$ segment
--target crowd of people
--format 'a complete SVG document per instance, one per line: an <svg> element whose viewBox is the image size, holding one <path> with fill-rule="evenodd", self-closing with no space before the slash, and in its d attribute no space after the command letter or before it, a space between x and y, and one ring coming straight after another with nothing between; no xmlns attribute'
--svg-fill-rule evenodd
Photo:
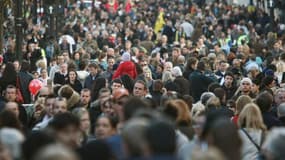
<svg viewBox="0 0 285 160"><path fill-rule="evenodd" d="M84 0L76 1L67 0L62 7L62 12L58 24L62 25L55 34L52 30L51 16L43 12L36 14L44 3L40 0L35 3L26 0L24 35L21 60L16 58L15 48L14 23L13 13L8 8L4 26L5 34L4 48L0 58L0 160L89 160L93 159L108 160L130 159L171 160L253 160L257 159L274 160L285 160L285 154L282 150L285 146L285 26L277 19L273 22L270 17L263 9L253 6L237 6L218 0L208 3L203 0L110 0L94 1L90 7ZM30 82L35 79L41 81L41 87L34 96L30 90Z"/></svg>

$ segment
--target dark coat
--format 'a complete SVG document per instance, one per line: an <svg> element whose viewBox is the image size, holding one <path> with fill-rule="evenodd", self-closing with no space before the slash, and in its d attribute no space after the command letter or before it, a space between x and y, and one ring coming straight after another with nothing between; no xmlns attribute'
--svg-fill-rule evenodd
<svg viewBox="0 0 285 160"><path fill-rule="evenodd" d="M224 85L221 87L224 89L226 96L226 100L227 100L231 99L234 95L237 89L237 87L235 86L231 86L233 87L228 88Z"/></svg>
<svg viewBox="0 0 285 160"><path fill-rule="evenodd" d="M31 95L29 91L29 84L33 79L33 78L29 73L20 71L18 74L19 78L20 86L20 90L24 99L24 103L27 104L31 103Z"/></svg>
<svg viewBox="0 0 285 160"><path fill-rule="evenodd" d="M71 86L76 92L80 94L81 90L82 90L82 86L79 80L76 80L74 84L72 84L68 81L65 83Z"/></svg>
<svg viewBox="0 0 285 160"><path fill-rule="evenodd" d="M268 131L269 130L273 127L283 126L282 125L282 123L277 117L273 116L273 114L269 112L266 112L262 113L262 118L263 116L264 123L267 127Z"/></svg>
<svg viewBox="0 0 285 160"><path fill-rule="evenodd" d="M94 81L99 77L98 74L94 76L93 77L90 73L90 75L86 77L84 84L84 88L92 89Z"/></svg>
<svg viewBox="0 0 285 160"><path fill-rule="evenodd" d="M68 74L64 75L59 72L56 72L54 78L54 84L59 84L64 85L65 84L68 77Z"/></svg>
<svg viewBox="0 0 285 160"><path fill-rule="evenodd" d="M199 100L202 93L207 91L208 89L209 84L210 84L215 81L214 80L204 75L201 71L197 70L193 71L189 77L191 90L191 94L195 101L196 103Z"/></svg>
<svg viewBox="0 0 285 160"><path fill-rule="evenodd" d="M177 84L178 88L178 92L182 95L189 95L190 91L190 85L189 80L185 79L183 76L179 76L175 78L174 83Z"/></svg>

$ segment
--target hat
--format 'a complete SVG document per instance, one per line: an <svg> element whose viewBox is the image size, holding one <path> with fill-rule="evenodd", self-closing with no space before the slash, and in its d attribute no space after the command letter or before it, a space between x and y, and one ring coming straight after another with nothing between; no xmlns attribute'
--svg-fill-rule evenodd
<svg viewBox="0 0 285 160"><path fill-rule="evenodd" d="M122 56L122 61L130 61L131 58L130 53L126 52L124 52Z"/></svg>
<svg viewBox="0 0 285 160"><path fill-rule="evenodd" d="M252 85L252 80L249 78L245 77L241 80L240 84L244 83L245 82L251 83L249 84Z"/></svg>

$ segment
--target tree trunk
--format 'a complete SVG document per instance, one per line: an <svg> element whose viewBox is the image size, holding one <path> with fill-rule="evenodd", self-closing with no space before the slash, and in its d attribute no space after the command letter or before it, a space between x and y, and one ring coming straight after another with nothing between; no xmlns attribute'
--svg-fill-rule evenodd
<svg viewBox="0 0 285 160"><path fill-rule="evenodd" d="M4 6L2 2L0 5L0 56L2 54L3 55L4 54L3 51L4 50L3 45L3 38L4 40L3 34L3 30L4 26L3 28L4 18Z"/></svg>

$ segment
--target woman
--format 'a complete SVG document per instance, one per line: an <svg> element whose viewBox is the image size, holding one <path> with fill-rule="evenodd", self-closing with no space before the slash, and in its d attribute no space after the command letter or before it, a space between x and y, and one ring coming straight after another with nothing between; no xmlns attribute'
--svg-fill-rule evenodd
<svg viewBox="0 0 285 160"><path fill-rule="evenodd" d="M183 73L183 77L187 79L189 79L190 74L195 70L196 70L198 62L198 59L194 57L190 57L187 62L187 63L185 67L185 71Z"/></svg>
<svg viewBox="0 0 285 160"><path fill-rule="evenodd" d="M238 120L240 112L241 112L245 105L252 102L252 100L249 96L245 95L240 96L237 100L236 103L235 115L231 118L232 122L236 124L236 125L238 124Z"/></svg>
<svg viewBox="0 0 285 160"><path fill-rule="evenodd" d="M119 65L112 78L113 79L119 78L121 76L125 74L129 75L132 79L136 79L136 78L138 74L137 73L136 66L131 60L131 58L130 53L126 52L124 53L123 53L122 57L122 61Z"/></svg>
<svg viewBox="0 0 285 160"><path fill-rule="evenodd" d="M77 72L74 70L69 70L68 73L68 78L66 84L70 85L77 93L80 93L81 89L82 91L82 86L80 82L77 78Z"/></svg>
<svg viewBox="0 0 285 160"><path fill-rule="evenodd" d="M116 118L104 115L100 115L102 116L98 117L95 127L95 135L96 139L105 139L114 135L117 133L117 128L118 120Z"/></svg>
<svg viewBox="0 0 285 160"><path fill-rule="evenodd" d="M76 108L72 110L72 114L79 118L80 122L80 129L82 133L83 137L83 143L85 143L89 135L90 131L91 124L90 120L89 113L85 108Z"/></svg>
<svg viewBox="0 0 285 160"><path fill-rule="evenodd" d="M8 85L12 85L16 86L17 73L13 64L14 63L7 63L0 79L0 92L2 96L2 93L6 88Z"/></svg>
<svg viewBox="0 0 285 160"><path fill-rule="evenodd" d="M93 88L91 93L92 97L91 101L93 102L93 101L97 100L98 96L99 98L99 93L100 89L104 88L108 88L108 82L105 78L101 77L98 77L93 83Z"/></svg>
<svg viewBox="0 0 285 160"><path fill-rule="evenodd" d="M143 70L144 78L146 81L148 89L151 90L152 88L150 87L154 84L153 83L152 73L149 67L148 66L145 66L144 68L143 66Z"/></svg>
<svg viewBox="0 0 285 160"><path fill-rule="evenodd" d="M47 71L47 69L41 69L40 74L39 80L43 83L43 86L47 86L47 82L49 79Z"/></svg>
<svg viewBox="0 0 285 160"><path fill-rule="evenodd" d="M260 110L258 106L257 105L253 103L248 103L241 112L238 121L238 125L240 129L239 133L241 138L243 142L242 149L242 159L245 160L253 160L258 158L258 154L262 144L265 138L266 127L263 121L262 115Z"/></svg>

